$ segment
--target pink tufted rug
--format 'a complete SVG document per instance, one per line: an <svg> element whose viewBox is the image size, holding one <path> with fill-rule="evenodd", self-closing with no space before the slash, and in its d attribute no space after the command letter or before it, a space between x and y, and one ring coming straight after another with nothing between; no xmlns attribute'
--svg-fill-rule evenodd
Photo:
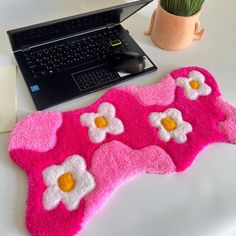
<svg viewBox="0 0 236 236"><path fill-rule="evenodd" d="M76 234L95 214L118 186L133 177L145 173L168 174L175 172L180 172L188 168L200 150L209 144L216 142L223 142L236 143L236 108L223 100L215 80L211 74L202 68L194 67L188 67L175 70L165 77L160 83L146 87L129 86L112 89L90 106L82 109L62 113L50 112L38 112L28 116L19 122L11 134L8 148L12 160L27 173L29 186L26 215L26 226L32 236L71 236Z"/></svg>

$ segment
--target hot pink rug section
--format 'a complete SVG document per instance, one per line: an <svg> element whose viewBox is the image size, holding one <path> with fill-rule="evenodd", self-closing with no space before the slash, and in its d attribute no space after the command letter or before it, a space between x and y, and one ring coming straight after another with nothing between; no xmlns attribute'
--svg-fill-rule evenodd
<svg viewBox="0 0 236 236"><path fill-rule="evenodd" d="M131 178L144 173L167 174L182 171L189 167L199 152L210 143L223 142L236 143L236 108L222 99L219 89L213 76L203 68L195 67L187 67L173 71L160 82L152 86L142 87L130 86L112 89L90 106L80 109L63 113L41 112L28 116L17 124L10 137L8 149L12 160L28 174L28 194L26 214L26 226L30 234L34 236L71 236L80 231L81 227L90 220L117 187ZM48 187L43 178L42 172L49 167L55 168L50 177L52 181L52 188L56 195L65 200L72 201L83 196L76 209L70 210L61 201L55 209L46 210L43 201L43 197ZM75 173L74 165L62 166L72 155L79 155L86 165L83 174L80 169ZM85 184L80 192L73 192L73 187L80 183L81 177ZM81 115L86 114L87 120L85 125L81 123ZM96 135L92 139L87 133ZM179 80L186 81L180 85ZM187 95L194 95L194 99Z"/></svg>

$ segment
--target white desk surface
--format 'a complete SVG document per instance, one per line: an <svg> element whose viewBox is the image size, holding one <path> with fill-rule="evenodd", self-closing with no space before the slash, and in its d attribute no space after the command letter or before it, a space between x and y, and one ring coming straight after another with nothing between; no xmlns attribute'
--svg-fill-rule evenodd
<svg viewBox="0 0 236 236"><path fill-rule="evenodd" d="M236 145L215 144L208 147L200 153L190 169L183 173L172 176L145 175L121 187L94 219L79 235L84 236L145 236L236 236ZM202 25L207 29L207 33L203 41L193 43L188 49L178 52L166 52L154 46L149 37L143 35L143 31L148 27L150 15L157 3L156 1L151 4L124 22L123 26L129 29L130 33L139 44L158 66L158 71L125 83L138 85L151 84L158 81L167 73L176 68L191 65L201 66L208 69L215 75L224 97L236 105L236 10L236 0L213 1L207 0L204 6L201 21ZM0 64L6 64L8 54L14 62L6 32L6 30L63 17L118 4L125 2L120 0L22 0L0 0ZM6 150L7 134L0 134L0 235L9 236L19 236L28 235L24 225L24 216L27 188L26 175L15 165L11 161ZM20 72L18 70L18 119L36 110L35 109ZM55 111L64 111L88 105L102 95L106 91L101 91L57 106L49 109Z"/></svg>

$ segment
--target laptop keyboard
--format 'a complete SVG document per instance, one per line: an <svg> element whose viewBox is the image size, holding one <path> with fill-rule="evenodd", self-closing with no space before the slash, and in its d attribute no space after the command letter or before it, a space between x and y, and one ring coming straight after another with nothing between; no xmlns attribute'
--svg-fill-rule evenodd
<svg viewBox="0 0 236 236"><path fill-rule="evenodd" d="M47 45L47 47L38 47L32 48L24 53L25 60L28 65L33 78L35 79L54 74L62 71L68 69L81 65L97 61L99 65L106 61L109 54L114 50L121 50L121 48L126 50L130 50L131 48L120 34L118 30L114 29L112 30L105 30L94 33L86 34L82 36L78 36L68 39L59 41ZM101 74L101 71L97 72Z"/></svg>
<svg viewBox="0 0 236 236"><path fill-rule="evenodd" d="M119 80L119 76L114 72L109 70L106 65L104 65L91 69L75 73L72 75L76 82L81 92L82 91L94 88L102 85L105 86L106 84L110 84L110 82Z"/></svg>

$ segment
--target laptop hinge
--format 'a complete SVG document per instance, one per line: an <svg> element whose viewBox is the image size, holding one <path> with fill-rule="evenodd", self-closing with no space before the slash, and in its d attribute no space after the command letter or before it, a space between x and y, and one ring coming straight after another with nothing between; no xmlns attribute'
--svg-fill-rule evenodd
<svg viewBox="0 0 236 236"><path fill-rule="evenodd" d="M116 25L117 27L117 23L112 23L107 25L107 29L111 29L115 27Z"/></svg>
<svg viewBox="0 0 236 236"><path fill-rule="evenodd" d="M21 48L20 51L25 52L30 50L30 46L28 45L26 46L23 47L25 48Z"/></svg>

